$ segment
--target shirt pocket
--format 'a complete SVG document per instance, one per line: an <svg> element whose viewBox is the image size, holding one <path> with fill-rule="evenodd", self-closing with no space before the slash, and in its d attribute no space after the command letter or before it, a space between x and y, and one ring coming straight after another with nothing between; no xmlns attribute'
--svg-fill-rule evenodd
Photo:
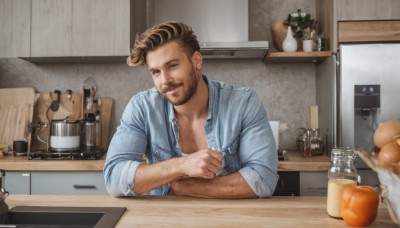
<svg viewBox="0 0 400 228"><path fill-rule="evenodd" d="M170 150L160 146L153 144L152 147L152 154L154 158L154 162L167 160L173 157L174 154L175 153Z"/></svg>
<svg viewBox="0 0 400 228"><path fill-rule="evenodd" d="M227 146L222 148L221 151L223 154L223 159L222 170L220 174L221 175L226 175L237 171L240 169L241 163L239 153L239 138L236 138L231 144Z"/></svg>

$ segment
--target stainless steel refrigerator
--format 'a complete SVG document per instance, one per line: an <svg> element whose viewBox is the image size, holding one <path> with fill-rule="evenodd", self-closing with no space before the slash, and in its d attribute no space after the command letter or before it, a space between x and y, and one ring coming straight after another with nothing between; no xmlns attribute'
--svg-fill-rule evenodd
<svg viewBox="0 0 400 228"><path fill-rule="evenodd" d="M329 150L333 147L344 146L356 149L362 148L369 152L373 151L374 147L373 136L375 129L382 123L390 119L400 119L400 43L370 43L366 44L340 44L337 55L329 59L320 67L317 78L317 104L320 105L321 113L321 118L320 129L325 138ZM378 181L375 174L361 159L357 158L356 165L363 184L377 185Z"/></svg>

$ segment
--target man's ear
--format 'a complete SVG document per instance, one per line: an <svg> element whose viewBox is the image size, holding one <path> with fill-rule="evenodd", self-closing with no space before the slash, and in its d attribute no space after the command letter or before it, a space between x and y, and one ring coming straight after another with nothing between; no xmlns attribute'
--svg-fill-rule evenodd
<svg viewBox="0 0 400 228"><path fill-rule="evenodd" d="M192 57L192 61L196 70L201 70L202 66L202 57L200 53L196 51L196 53L195 51Z"/></svg>

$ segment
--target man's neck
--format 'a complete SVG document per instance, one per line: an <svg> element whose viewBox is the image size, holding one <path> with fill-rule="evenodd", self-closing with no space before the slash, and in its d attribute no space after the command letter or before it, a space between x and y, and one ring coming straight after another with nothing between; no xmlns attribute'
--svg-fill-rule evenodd
<svg viewBox="0 0 400 228"><path fill-rule="evenodd" d="M208 116L208 98L209 94L208 87L206 83L202 77L199 81L196 93L193 96L188 102L183 105L175 106L174 107L175 112L177 117L182 117L186 118L195 119L202 118Z"/></svg>

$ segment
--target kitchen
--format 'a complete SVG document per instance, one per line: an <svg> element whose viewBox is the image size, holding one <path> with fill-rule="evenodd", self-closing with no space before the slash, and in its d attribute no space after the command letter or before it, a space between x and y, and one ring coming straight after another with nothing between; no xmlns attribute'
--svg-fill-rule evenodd
<svg viewBox="0 0 400 228"><path fill-rule="evenodd" d="M322 66L311 63L300 63L267 64L259 60L206 60L204 66L204 73L213 79L255 88L267 108L270 119L289 124L289 129L280 135L279 148L296 148L295 140L298 135L299 128L304 127L307 107L317 103L316 82L318 75L324 74ZM34 64L18 58L1 58L0 63L0 88L33 86L38 91L46 91L71 89L75 92L79 92L84 80L89 77L95 78L99 88L98 93L100 97L113 97L114 103L111 119L111 133L119 124L119 119L126 104L133 94L153 86L152 80L149 76L146 67L130 68L122 61L118 63L89 63L81 64L73 63L51 64ZM308 0L302 1L249 1L249 40L271 40L271 22L277 19L284 20L288 13L299 9L317 16L316 2ZM376 13L360 13L361 19L399 19L399 13L392 12L392 9L398 9L396 1L388 1L375 11L374 2L371 0L371 11ZM326 176L326 172L305 172L306 177L315 175ZM351 7L347 7L348 13L347 17L354 16ZM346 14L341 15L338 9L338 15L346 20ZM32 166L46 165L46 163L36 163ZM270 41L270 52L275 51ZM71 169L66 164L65 170ZM365 18L367 14L371 18ZM83 171L81 167L76 169Z"/></svg>

